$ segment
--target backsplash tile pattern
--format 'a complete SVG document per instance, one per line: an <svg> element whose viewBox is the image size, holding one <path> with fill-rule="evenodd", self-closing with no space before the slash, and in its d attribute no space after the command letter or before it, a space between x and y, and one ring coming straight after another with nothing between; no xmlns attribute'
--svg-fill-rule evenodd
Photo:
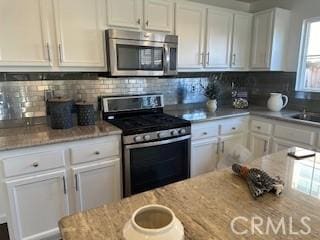
<svg viewBox="0 0 320 240"><path fill-rule="evenodd" d="M206 84L209 78L118 78L100 78L93 80L62 80L10 81L0 82L0 120L20 119L26 117L37 117L46 115L46 105L44 99L45 90L53 90L56 96L67 96L73 98L75 101L82 100L92 103L97 107L97 96L106 95L140 94L143 93L164 93L165 104L189 103L206 101L201 92L200 83Z"/></svg>
<svg viewBox="0 0 320 240"><path fill-rule="evenodd" d="M74 73L69 74L59 73L8 74L0 73L0 120L8 120L21 119L27 117L39 117L46 116L46 105L44 99L45 90L54 90L56 96L67 96L72 98L76 101L83 100L94 103L97 108L97 96L106 95L138 94L145 93L163 93L166 105L181 103L194 103L206 101L206 98L202 94L201 83L205 85L209 80L213 73L181 73L178 77L172 78L120 78L100 77L95 73ZM231 105L231 83L234 82L237 87L247 89L249 93L249 100L251 105L258 105L265 106L270 92L280 92L289 96L289 103L288 107L295 110L301 110L306 107L308 111L320 112L319 104L320 94L303 93L294 91L296 73L292 72L230 72L224 73L221 83L222 94L219 100L220 105Z"/></svg>

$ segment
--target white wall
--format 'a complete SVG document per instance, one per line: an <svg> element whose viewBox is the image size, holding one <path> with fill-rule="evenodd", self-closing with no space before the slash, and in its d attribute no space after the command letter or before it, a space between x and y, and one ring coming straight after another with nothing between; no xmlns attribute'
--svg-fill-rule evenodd
<svg viewBox="0 0 320 240"><path fill-rule="evenodd" d="M290 71L296 71L297 69L300 43L303 20L314 17L320 16L320 0L267 0L269 1L263 0L258 1L258 2L251 4L250 11L253 12L274 7L279 7L286 8L292 11L291 18L290 34L289 35L288 48L287 53L288 51L287 70Z"/></svg>
<svg viewBox="0 0 320 240"><path fill-rule="evenodd" d="M250 8L250 4L249 3L241 2L234 0L191 0L189 1L195 2L212 5L220 7L228 8L237 10L242 11L244 11L249 12Z"/></svg>

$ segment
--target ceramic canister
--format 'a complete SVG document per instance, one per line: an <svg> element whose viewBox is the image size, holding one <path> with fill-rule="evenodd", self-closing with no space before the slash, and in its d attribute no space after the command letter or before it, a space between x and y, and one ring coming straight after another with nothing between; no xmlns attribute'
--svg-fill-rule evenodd
<svg viewBox="0 0 320 240"><path fill-rule="evenodd" d="M54 129L66 129L71 128L73 127L72 110L73 102L71 99L62 97L57 97L59 98L53 98L48 100L48 105L50 116L51 123L51 127Z"/></svg>
<svg viewBox="0 0 320 240"><path fill-rule="evenodd" d="M77 109L77 113L78 125L82 126L95 125L95 112L93 104L88 103L84 102L78 102L77 104L76 102Z"/></svg>
<svg viewBox="0 0 320 240"><path fill-rule="evenodd" d="M131 218L125 225L123 229L123 235L125 240L140 240L144 239L153 240L184 240L184 229L182 224L176 217L172 210L162 205L153 204L142 207L135 211Z"/></svg>

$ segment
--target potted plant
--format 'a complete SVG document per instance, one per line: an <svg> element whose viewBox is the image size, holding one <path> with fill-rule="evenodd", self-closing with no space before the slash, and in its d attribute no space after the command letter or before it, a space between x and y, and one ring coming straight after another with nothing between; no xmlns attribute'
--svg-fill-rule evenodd
<svg viewBox="0 0 320 240"><path fill-rule="evenodd" d="M208 82L206 86L202 84L201 83L202 90L203 88L203 93L208 99L207 103L207 107L210 112L215 112L217 109L217 99L219 95L220 91L220 89L219 85L222 78L222 72L219 76L215 74L208 79Z"/></svg>

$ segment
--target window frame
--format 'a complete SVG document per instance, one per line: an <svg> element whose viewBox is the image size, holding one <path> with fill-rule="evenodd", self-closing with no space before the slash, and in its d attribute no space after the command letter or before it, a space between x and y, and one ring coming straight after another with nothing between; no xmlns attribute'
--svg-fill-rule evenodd
<svg viewBox="0 0 320 240"><path fill-rule="evenodd" d="M313 18L305 19L303 22L302 32L301 37L299 55L299 59L297 73L296 83L295 90L298 91L309 92L313 92L320 93L320 87L319 89L311 88L306 88L305 85L305 81L306 65L308 46L310 34L310 25L315 22L320 22L320 17L315 17Z"/></svg>

